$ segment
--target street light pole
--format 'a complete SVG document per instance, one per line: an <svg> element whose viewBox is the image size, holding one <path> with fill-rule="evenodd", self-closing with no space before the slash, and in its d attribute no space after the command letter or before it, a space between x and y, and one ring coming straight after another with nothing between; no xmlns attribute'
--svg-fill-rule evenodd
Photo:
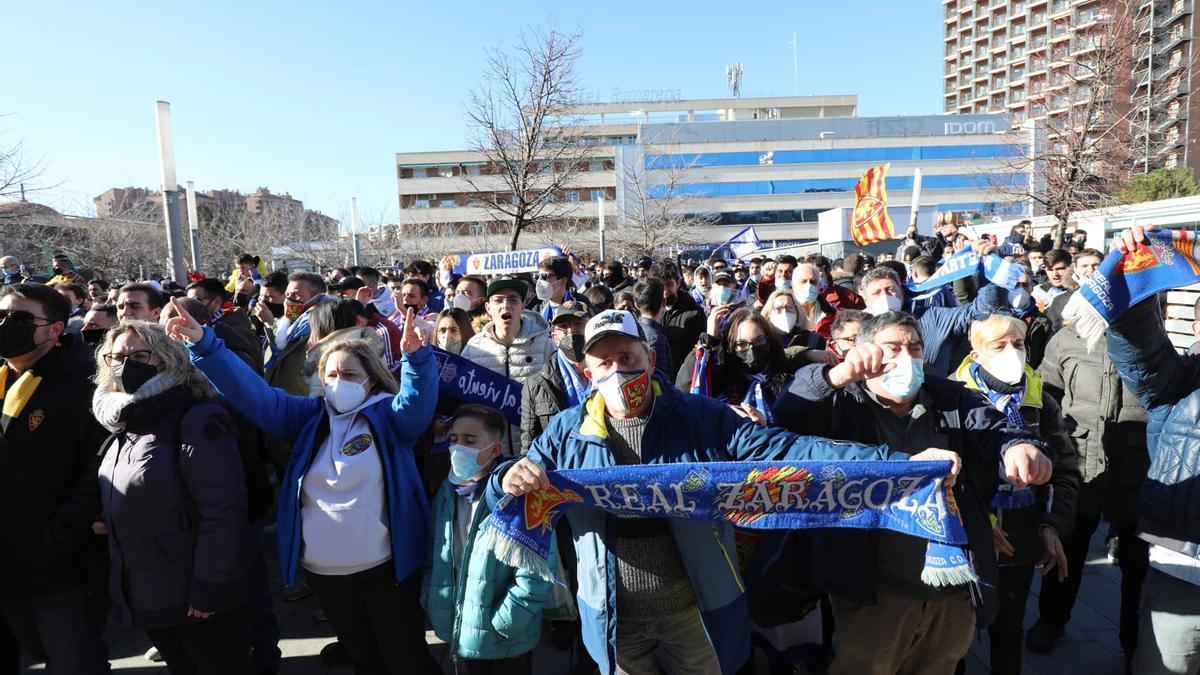
<svg viewBox="0 0 1200 675"><path fill-rule="evenodd" d="M185 282L187 278L186 268L184 264L179 193L175 170L170 113L170 103L163 101L155 101L155 112L161 175L161 188L163 199L163 208L167 237L168 252L174 277L177 282Z"/></svg>
<svg viewBox="0 0 1200 675"><path fill-rule="evenodd" d="M360 246L359 242L358 233L359 226L358 215L357 201L356 197L352 197L350 202L351 220L351 237L353 261L353 266L361 266Z"/></svg>
<svg viewBox="0 0 1200 675"><path fill-rule="evenodd" d="M196 195L193 181L187 181L186 186L186 192L188 212L188 221L190 233L191 249L192 253L191 257L192 267L195 271L200 271L201 267L200 236Z"/></svg>

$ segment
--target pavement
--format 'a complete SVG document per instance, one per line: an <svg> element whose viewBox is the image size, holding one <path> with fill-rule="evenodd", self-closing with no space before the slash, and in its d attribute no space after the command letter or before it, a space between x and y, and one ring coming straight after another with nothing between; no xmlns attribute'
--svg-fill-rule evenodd
<svg viewBox="0 0 1200 675"><path fill-rule="evenodd" d="M1092 542L1078 600L1065 634L1051 653L1042 656L1025 652L1023 672L1029 675L1062 675L1066 673L1086 673L1090 675L1122 675L1123 663L1118 637L1120 570L1106 558L1103 538L1108 526L1102 524ZM320 649L334 639L328 623L317 623L311 615L317 604L314 598L287 603L278 591L275 596L275 613L280 622L283 637L280 644L284 659L280 672L286 675L352 675L352 668L327 666L319 658ZM150 644L140 630L109 635L112 672L156 674L169 672L163 665L150 662L143 657ZM535 653L535 673L567 674L569 670L569 654L555 649L545 637ZM989 673L987 632L981 632L968 654L967 673L973 675ZM453 667L443 644L429 631L426 639L447 673L453 673ZM1026 628L1037 619L1037 597L1040 587L1040 576L1035 582L1027 607ZM275 587L279 588L277 566L272 559L269 563ZM42 665L30 666L29 671L42 670Z"/></svg>

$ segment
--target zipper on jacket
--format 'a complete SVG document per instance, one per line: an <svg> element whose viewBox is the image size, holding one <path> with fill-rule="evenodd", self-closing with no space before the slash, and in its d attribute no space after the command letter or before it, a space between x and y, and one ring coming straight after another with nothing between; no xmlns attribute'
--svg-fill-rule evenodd
<svg viewBox="0 0 1200 675"><path fill-rule="evenodd" d="M738 572L722 542L720 530L714 527L712 531L714 536L715 542L728 566L732 576L741 593L745 594L745 588Z"/></svg>

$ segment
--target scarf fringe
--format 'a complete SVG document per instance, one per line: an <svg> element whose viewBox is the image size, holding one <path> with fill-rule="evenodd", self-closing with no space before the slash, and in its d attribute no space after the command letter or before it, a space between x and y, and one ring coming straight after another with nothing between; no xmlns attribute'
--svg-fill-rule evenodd
<svg viewBox="0 0 1200 675"><path fill-rule="evenodd" d="M1062 315L1064 323L1070 322L1077 334L1084 340L1087 349L1090 354L1108 329L1108 324L1097 310L1086 299L1081 292L1076 291L1069 299Z"/></svg>
<svg viewBox="0 0 1200 675"><path fill-rule="evenodd" d="M494 557L501 563L513 568L531 571L547 582L558 583L547 562L534 551L500 531L489 516L484 530L482 544L491 551Z"/></svg>
<svg viewBox="0 0 1200 675"><path fill-rule="evenodd" d="M979 579L978 575L974 572L969 564L964 564L947 567L935 568L927 565L921 572L921 581L927 585L934 587L950 587L978 583Z"/></svg>

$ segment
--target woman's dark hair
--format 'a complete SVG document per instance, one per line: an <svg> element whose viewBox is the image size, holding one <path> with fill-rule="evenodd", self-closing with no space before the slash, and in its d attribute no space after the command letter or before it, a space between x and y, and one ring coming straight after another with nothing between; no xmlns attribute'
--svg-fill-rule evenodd
<svg viewBox="0 0 1200 675"><path fill-rule="evenodd" d="M464 310L456 308L448 308L443 310L438 314L433 326L435 331L442 318L448 317L455 321L462 335L463 345L475 335L475 331L469 315Z"/></svg>
<svg viewBox="0 0 1200 675"><path fill-rule="evenodd" d="M721 362L715 382L718 393L723 393L730 396L729 403L739 405L748 388L748 378L734 376L741 372L734 348L735 337L738 329L743 322L750 322L756 324L767 338L769 349L769 364L766 373L768 378L767 385L771 392L776 395L784 389L790 381L794 373L789 371L783 346L785 339L764 315L744 307L730 314L727 326L721 337Z"/></svg>
<svg viewBox="0 0 1200 675"><path fill-rule="evenodd" d="M252 255L248 253L242 253L237 257L236 262L237 265L244 265L242 264L251 265L257 267L260 262L260 257Z"/></svg>
<svg viewBox="0 0 1200 675"><path fill-rule="evenodd" d="M347 299L337 299L319 303L313 308L310 322L312 332L322 338L338 330L357 326L358 317L366 317L366 313L362 305L355 300Z"/></svg>

